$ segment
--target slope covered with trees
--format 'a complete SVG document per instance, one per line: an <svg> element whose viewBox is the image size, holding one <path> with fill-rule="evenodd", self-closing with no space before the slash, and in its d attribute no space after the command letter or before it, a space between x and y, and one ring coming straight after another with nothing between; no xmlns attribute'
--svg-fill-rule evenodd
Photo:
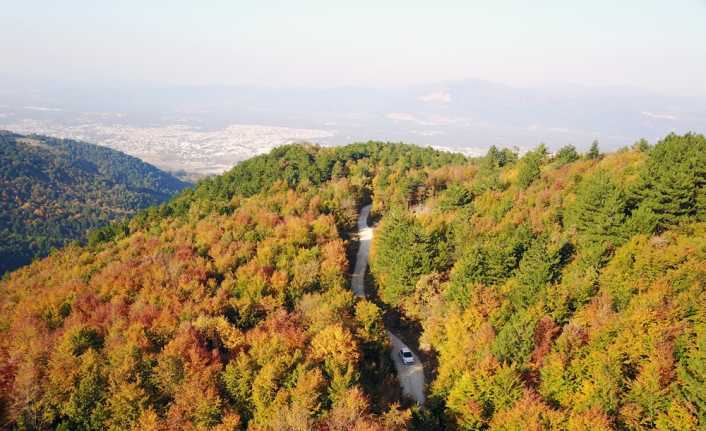
<svg viewBox="0 0 706 431"><path fill-rule="evenodd" d="M87 246L74 245L11 274L0 285L0 414L3 426L21 429L159 429L346 430L353 429L544 430L702 430L706 422L706 140L702 135L671 135L653 146L643 142L611 154L601 154L596 143L585 156L569 146L552 155L543 146L520 157L511 151L494 149L476 160L400 144L366 143L331 149L294 144L244 162L223 176L207 179L161 205L148 208L129 219L94 231ZM422 330L418 341L431 372L425 407L410 409L399 396L389 361L383 319L393 310ZM379 298L355 299L348 287L348 244L358 207L370 199L379 219L371 256L371 269Z"/></svg>
<svg viewBox="0 0 706 431"><path fill-rule="evenodd" d="M354 228L358 207L368 196L373 178L386 167L401 173L467 162L464 157L398 144L367 143L332 149L296 145L284 147L242 163L223 176L205 180L159 207L152 207L127 220L95 231L86 247L74 245L10 274L0 285L0 415L3 426L21 429L146 430L166 429L391 430L408 428L410 412L397 406L381 311L374 303L354 297L347 285L347 235Z"/></svg>
<svg viewBox="0 0 706 431"><path fill-rule="evenodd" d="M0 131L0 274L30 262L32 258L47 255L52 248L58 248L73 240L83 239L86 230L107 224L112 220L132 215L136 210L163 202L188 185L166 173L135 158L107 148L75 141L50 138L42 136L26 136Z"/></svg>
<svg viewBox="0 0 706 431"><path fill-rule="evenodd" d="M601 155L596 144L583 158L570 146L551 156L542 146L521 157L492 148L486 157L462 167L445 167L418 177L403 176L377 179L373 203L382 219L374 244L371 266L383 302L423 328L419 343L437 362L426 411L414 418L417 429L501 430L540 429L579 430L702 430L706 425L706 140L702 135L670 135L652 147L643 141L613 154Z"/></svg>

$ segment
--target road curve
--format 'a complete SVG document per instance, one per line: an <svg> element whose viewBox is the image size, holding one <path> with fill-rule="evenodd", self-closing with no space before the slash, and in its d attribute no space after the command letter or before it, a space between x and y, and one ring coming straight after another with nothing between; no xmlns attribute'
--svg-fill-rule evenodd
<svg viewBox="0 0 706 431"><path fill-rule="evenodd" d="M395 335L389 331L387 332L392 348L390 355L396 369L403 394L410 397L420 405L424 403L425 399L424 389L425 383L423 366L417 354L413 352L415 359L415 365L404 365L399 356L400 349L407 346ZM365 205L359 213L357 224L359 239L359 247L352 276L351 285L354 294L359 297L365 297L365 274L367 269L369 253L373 235L373 228L369 226L367 221L370 213L371 205Z"/></svg>

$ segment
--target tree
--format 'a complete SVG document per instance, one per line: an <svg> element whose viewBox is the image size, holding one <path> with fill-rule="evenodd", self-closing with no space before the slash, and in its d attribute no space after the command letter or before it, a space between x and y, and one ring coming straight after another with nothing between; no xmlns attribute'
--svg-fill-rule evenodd
<svg viewBox="0 0 706 431"><path fill-rule="evenodd" d="M462 250L450 273L450 282L446 292L446 297L461 305L465 305L474 284L482 284L488 286L499 285L507 279L511 277L528 245L531 234L527 230L525 225L509 230L505 230L494 236L466 246Z"/></svg>
<svg viewBox="0 0 706 431"><path fill-rule="evenodd" d="M524 366L531 354L534 347L534 335L536 326L539 319L533 311L525 310L519 310L511 315L509 320L499 328L497 335L492 344L492 351L494 355L500 363L512 364L518 366Z"/></svg>
<svg viewBox="0 0 706 431"><path fill-rule="evenodd" d="M433 271L434 249L434 244L430 242L418 221L401 211L393 211L385 220L376 236L375 251L371 265L380 285L381 298L387 303L395 305L399 304L404 297L413 291L420 275Z"/></svg>
<svg viewBox="0 0 706 431"><path fill-rule="evenodd" d="M624 242L625 238L624 224L626 217L625 211L626 205L626 198L624 192L615 183L611 175L607 171L602 170L583 180L579 185L576 192L576 200L569 210L569 220L571 225L575 226L579 235L590 243L602 243L616 246Z"/></svg>
<svg viewBox="0 0 706 431"><path fill-rule="evenodd" d="M229 397L232 404L246 421L251 417L253 408L251 397L252 389L252 385L255 375L255 369L256 365L248 355L242 351L238 356L229 362L221 375L221 381Z"/></svg>
<svg viewBox="0 0 706 431"><path fill-rule="evenodd" d="M325 364L327 371L333 375L336 370L349 368L357 362L359 358L359 353L356 342L349 330L344 327L340 324L335 324L327 327L317 334L312 341L312 354L315 359L322 360Z"/></svg>
<svg viewBox="0 0 706 431"><path fill-rule="evenodd" d="M595 160L600 158L601 154L599 148L599 144L597 140L594 140L591 145L589 150L586 156L589 160Z"/></svg>
<svg viewBox="0 0 706 431"><path fill-rule="evenodd" d="M576 149L573 145L568 145L561 148L555 155L554 160L558 166L562 166L569 163L573 162L579 159L579 155Z"/></svg>
<svg viewBox="0 0 706 431"><path fill-rule="evenodd" d="M485 429L489 421L494 414L513 405L522 395L522 385L518 374L515 368L510 366L499 366L501 367L483 368L467 371L458 379L448 395L448 409L460 430L476 430Z"/></svg>
<svg viewBox="0 0 706 431"><path fill-rule="evenodd" d="M87 430L99 430L104 428L104 423L108 417L105 401L106 380L99 355L93 349L89 349L81 358L81 364L77 380L68 400L63 406L62 413L66 418L64 422L72 428Z"/></svg>
<svg viewBox="0 0 706 431"><path fill-rule="evenodd" d="M451 185L439 195L439 208L443 211L447 211L456 208L464 207L472 202L473 196L471 192L462 185L456 183Z"/></svg>
<svg viewBox="0 0 706 431"><path fill-rule="evenodd" d="M536 302L549 284L554 282L559 278L561 265L561 256L559 252L550 251L548 248L548 241L546 237L540 236L524 254L520 263L516 278L518 285L509 294L509 299L516 309L523 309L528 307Z"/></svg>
<svg viewBox="0 0 706 431"><path fill-rule="evenodd" d="M643 138L634 143L632 148L638 151L645 153L649 152L651 148L651 146L647 140Z"/></svg>
<svg viewBox="0 0 706 431"><path fill-rule="evenodd" d="M444 295L450 300L463 307L467 305L471 294L475 284L488 282L488 271L485 252L483 248L478 246L474 246L467 250L459 260L455 264L451 272L449 285Z"/></svg>
<svg viewBox="0 0 706 431"><path fill-rule="evenodd" d="M492 145L487 153L486 158L491 160L495 162L499 167L503 167L517 162L518 158L517 152L504 147L502 150L498 150L496 146Z"/></svg>
<svg viewBox="0 0 706 431"><path fill-rule="evenodd" d="M527 188L530 184L540 176L542 162L546 156L547 152L546 147L542 143L538 148L525 154L519 162L518 183L519 187L523 189Z"/></svg>
<svg viewBox="0 0 706 431"><path fill-rule="evenodd" d="M696 330L696 336L692 348L688 351L686 356L682 361L678 370L678 375L681 381L681 389L686 400L693 404L698 415L698 419L701 424L706 423L706 324L701 324L695 328Z"/></svg>
<svg viewBox="0 0 706 431"><path fill-rule="evenodd" d="M361 326L358 332L359 337L365 342L376 344L384 342L386 336L382 319L382 313L378 306L373 303L366 300L360 300L355 307L355 316Z"/></svg>
<svg viewBox="0 0 706 431"><path fill-rule="evenodd" d="M474 193L478 195L490 190L497 191L504 189L505 185L500 179L500 169L508 163L508 154L504 151L499 151L493 145L489 150L485 157L480 160L478 170L475 176L473 187Z"/></svg>
<svg viewBox="0 0 706 431"><path fill-rule="evenodd" d="M671 134L661 141L649 152L649 158L641 174L639 183L635 190L633 200L639 202L636 206L642 207L649 214L654 214L657 230L663 230L680 222L694 218L703 219L706 215L706 138L702 135L689 134L682 136Z"/></svg>

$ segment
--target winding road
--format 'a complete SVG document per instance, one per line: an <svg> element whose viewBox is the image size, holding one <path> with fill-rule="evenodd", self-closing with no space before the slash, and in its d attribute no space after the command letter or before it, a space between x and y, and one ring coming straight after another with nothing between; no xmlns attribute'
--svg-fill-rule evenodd
<svg viewBox="0 0 706 431"><path fill-rule="evenodd" d="M390 355L394 363L403 394L410 397L420 405L424 403L425 399L424 389L425 383L423 366L417 354L413 352L415 363L411 365L404 365L399 355L400 349L407 346L395 335L388 330L387 332L392 348ZM371 205L366 205L360 211L357 224L360 245L357 254L351 284L354 295L365 298L365 276L368 264L368 260L374 229L368 225L368 221Z"/></svg>

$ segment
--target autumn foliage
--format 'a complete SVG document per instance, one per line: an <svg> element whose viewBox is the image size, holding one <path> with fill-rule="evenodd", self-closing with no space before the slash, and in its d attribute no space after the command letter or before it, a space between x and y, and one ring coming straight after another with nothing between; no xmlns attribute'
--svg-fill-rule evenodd
<svg viewBox="0 0 706 431"><path fill-rule="evenodd" d="M520 158L493 149L464 168L448 167L418 173L412 189L403 177L380 180L373 199L382 218L373 246L371 265L382 299L422 327L420 344L438 363L430 390L433 417L419 415L417 427L469 430L694 430L706 428L706 324L706 206L706 139L700 135L669 136L652 147L641 141L633 148L602 155L595 143L588 155L580 157L572 147L551 156L542 146Z"/></svg>
<svg viewBox="0 0 706 431"><path fill-rule="evenodd" d="M410 413L391 403L372 402L362 382L387 349L380 310L372 303L354 298L348 286L348 240L360 205L378 165L400 161L414 166L428 162L439 165L464 158L408 146L371 143L329 150L311 146L289 146L251 160L222 177L206 180L164 205L144 211L128 221L109 227L87 247L71 246L6 277L0 284L0 419L3 427L22 429L135 430L210 429L297 430L377 430L406 428Z"/></svg>
<svg viewBox="0 0 706 431"><path fill-rule="evenodd" d="M653 146L644 144L602 155L596 143L585 156L568 146L552 156L543 146L521 157L512 151L492 148L484 158L472 159L399 144L366 143L331 149L305 145L285 146L241 164L222 176L206 180L165 203L102 230L87 247L71 246L7 276L0 284L0 419L9 429L152 430L182 429L249 430L701 430L706 424L706 141L701 135L671 135ZM383 316L392 308L421 331L419 341L429 376L426 406L409 408L399 396L390 366ZM380 218L370 258L377 299L355 299L347 285L357 209L372 200L374 218Z"/></svg>

